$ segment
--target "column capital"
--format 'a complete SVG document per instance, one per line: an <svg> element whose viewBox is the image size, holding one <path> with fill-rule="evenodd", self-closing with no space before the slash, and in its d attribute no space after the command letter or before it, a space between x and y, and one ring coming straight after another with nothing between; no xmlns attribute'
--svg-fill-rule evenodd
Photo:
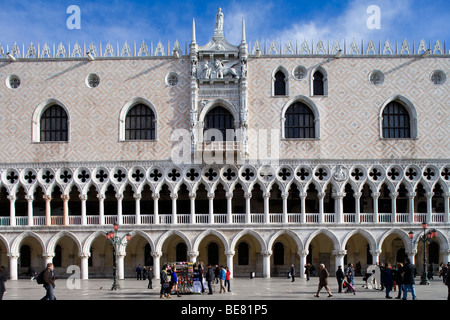
<svg viewBox="0 0 450 320"><path fill-rule="evenodd" d="M272 251L270 250L263 250L265 251L261 251L261 255L267 257L272 255Z"/></svg>
<svg viewBox="0 0 450 320"><path fill-rule="evenodd" d="M85 194L81 194L80 193L79 198L81 201L86 201L87 199L87 195Z"/></svg>
<svg viewBox="0 0 450 320"><path fill-rule="evenodd" d="M69 195L65 194L63 194L62 196L61 194L61 199L64 201L68 201L70 199Z"/></svg>
<svg viewBox="0 0 450 320"><path fill-rule="evenodd" d="M105 195L103 194L97 194L97 198L101 201L105 200Z"/></svg>
<svg viewBox="0 0 450 320"><path fill-rule="evenodd" d="M16 200L16 196L14 195L8 195L7 198L8 199L12 202L14 202Z"/></svg>
<svg viewBox="0 0 450 320"><path fill-rule="evenodd" d="M226 192L226 194L225 195L227 199L232 199L233 197L233 193L231 192Z"/></svg>
<svg viewBox="0 0 450 320"><path fill-rule="evenodd" d="M230 250L225 253L225 254L227 257L234 256L235 255L235 251L234 250Z"/></svg>
<svg viewBox="0 0 450 320"><path fill-rule="evenodd" d="M33 195L26 195L25 198L27 201L33 201L34 199Z"/></svg>
<svg viewBox="0 0 450 320"><path fill-rule="evenodd" d="M162 252L160 252L152 251L151 254L153 258L158 259L163 256Z"/></svg>
<svg viewBox="0 0 450 320"><path fill-rule="evenodd" d="M199 255L199 251L191 251L188 253L191 258L197 258Z"/></svg>
<svg viewBox="0 0 450 320"><path fill-rule="evenodd" d="M397 198L399 196L399 192L392 192L390 193L389 194L390 198L393 199Z"/></svg>
<svg viewBox="0 0 450 320"><path fill-rule="evenodd" d="M124 198L123 194L116 194L115 196L118 201L124 200L122 199Z"/></svg>
<svg viewBox="0 0 450 320"><path fill-rule="evenodd" d="M160 198L160 194L158 193L154 193L153 192L152 197L154 200L159 200Z"/></svg>
<svg viewBox="0 0 450 320"><path fill-rule="evenodd" d="M140 200L142 197L143 196L139 193L135 193L134 192L133 197L135 200Z"/></svg>
<svg viewBox="0 0 450 320"><path fill-rule="evenodd" d="M189 194L189 198L192 200L196 198L196 193L194 192L190 192Z"/></svg>
<svg viewBox="0 0 450 320"><path fill-rule="evenodd" d="M381 193L379 192L373 192L371 196L373 197L371 198L378 199L380 197Z"/></svg>

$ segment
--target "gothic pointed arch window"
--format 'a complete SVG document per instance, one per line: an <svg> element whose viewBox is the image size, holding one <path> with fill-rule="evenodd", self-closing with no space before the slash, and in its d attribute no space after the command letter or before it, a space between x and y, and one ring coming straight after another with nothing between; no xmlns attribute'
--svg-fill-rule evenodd
<svg viewBox="0 0 450 320"><path fill-rule="evenodd" d="M213 141L226 141L229 139L234 139L234 118L232 114L225 108L221 106L216 106L210 110L206 115L204 121L204 130L207 131L207 138ZM230 130L233 130L233 134L230 136Z"/></svg>
<svg viewBox="0 0 450 320"><path fill-rule="evenodd" d="M56 104L54 104L47 107L42 114L40 121L40 142L59 142L68 141L68 117L67 113L64 108Z"/></svg>
<svg viewBox="0 0 450 320"><path fill-rule="evenodd" d="M249 245L245 242L241 242L238 246L238 265L248 265L249 263Z"/></svg>
<svg viewBox="0 0 450 320"><path fill-rule="evenodd" d="M300 139L304 139L315 138L315 119L313 111L306 104L302 102L296 102L287 109L285 113L285 138Z"/></svg>
<svg viewBox="0 0 450 320"><path fill-rule="evenodd" d="M313 77L313 95L316 96L321 96L325 95L325 77L323 73L319 70L318 70L314 72Z"/></svg>
<svg viewBox="0 0 450 320"><path fill-rule="evenodd" d="M125 140L156 140L155 116L153 110L148 106L142 103L140 103L130 108L126 116L125 125Z"/></svg>
<svg viewBox="0 0 450 320"><path fill-rule="evenodd" d="M407 109L403 104L398 101L392 101L383 109L382 116L382 137L388 139L398 139L411 138L411 122L410 115Z"/></svg>
<svg viewBox="0 0 450 320"><path fill-rule="evenodd" d="M286 76L285 73L280 70L279 70L275 73L274 77L274 81L273 88L274 96L286 96L287 94Z"/></svg>

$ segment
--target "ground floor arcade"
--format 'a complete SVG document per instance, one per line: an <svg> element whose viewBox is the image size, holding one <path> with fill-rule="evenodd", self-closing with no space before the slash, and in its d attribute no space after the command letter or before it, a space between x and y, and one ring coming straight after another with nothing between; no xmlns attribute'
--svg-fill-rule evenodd
<svg viewBox="0 0 450 320"><path fill-rule="evenodd" d="M136 228L129 226L121 226L117 234L124 239L127 232L131 234L131 240L125 245L119 247L117 257L117 269L120 278L135 277L135 270L138 265L152 267L156 272L165 262L184 261L201 262L228 266L234 277L247 276L253 271L257 277L285 276L292 263L296 268L297 276L303 276L304 264L311 263L317 270L320 263L324 263L333 274L338 265L360 263L363 273L369 265L377 263L394 263L408 257L415 262L421 273L424 253L424 245L416 240L423 233L420 225L408 225L391 228L361 228L357 226L336 227L280 228L272 228L265 226L250 228L235 226L231 227L185 226L179 225L176 229ZM113 251L104 234L113 226L107 226L66 229L44 227L37 229L10 230L0 233L0 265L4 265L9 272L11 279L16 279L25 275L29 267L39 270L48 262L53 262L59 277L68 277L73 271L67 272L69 266L79 266L81 279L112 276ZM441 262L448 262L450 253L448 226L431 226L437 229L437 236L426 247L426 255L428 263L433 263L436 269ZM412 241L408 235L411 230L415 233Z"/></svg>

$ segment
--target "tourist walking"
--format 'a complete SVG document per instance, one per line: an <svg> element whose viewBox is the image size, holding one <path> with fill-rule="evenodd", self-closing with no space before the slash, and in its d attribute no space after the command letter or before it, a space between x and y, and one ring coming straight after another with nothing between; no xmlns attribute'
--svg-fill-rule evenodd
<svg viewBox="0 0 450 320"><path fill-rule="evenodd" d="M214 271L210 263L206 266L208 267L205 278L208 284L209 293L208 294L212 295L213 293L212 284L211 284L214 280Z"/></svg>
<svg viewBox="0 0 450 320"><path fill-rule="evenodd" d="M219 279L220 269L218 265L216 265L214 271L215 278L215 282L216 284L219 283Z"/></svg>
<svg viewBox="0 0 450 320"><path fill-rule="evenodd" d="M308 262L305 266L305 272L307 280L308 281L310 280L311 270L311 266Z"/></svg>
<svg viewBox="0 0 450 320"><path fill-rule="evenodd" d="M148 279L148 289L153 289L152 286L152 280L154 277L153 270L151 266L148 269L147 275Z"/></svg>
<svg viewBox="0 0 450 320"><path fill-rule="evenodd" d="M388 299L392 299L392 297L390 295L391 290L392 292L393 282L393 274L392 270L391 265L390 263L387 263L382 273L382 282L383 286L385 289L385 297Z"/></svg>
<svg viewBox="0 0 450 320"><path fill-rule="evenodd" d="M443 276L445 280L445 282L443 282L447 285L448 291L448 296L447 300L450 300L450 270L448 267L449 265L450 267L450 263L448 263L447 269L446 273Z"/></svg>
<svg viewBox="0 0 450 320"><path fill-rule="evenodd" d="M7 280L7 276L6 271L4 266L0 266L0 300L3 300L3 296L6 291L5 283Z"/></svg>
<svg viewBox="0 0 450 320"><path fill-rule="evenodd" d="M43 286L46 291L46 295L40 300L56 300L56 298L54 294L55 284L54 267L53 263L48 263L46 268L43 272Z"/></svg>
<svg viewBox="0 0 450 320"><path fill-rule="evenodd" d="M226 292L225 279L226 281L226 272L223 266L220 266L219 280L220 282L220 289L219 293Z"/></svg>
<svg viewBox="0 0 450 320"><path fill-rule="evenodd" d="M354 273L353 264L351 263L350 262L345 270L345 274L347 278L347 281L351 282L351 283L354 287Z"/></svg>
<svg viewBox="0 0 450 320"><path fill-rule="evenodd" d="M414 289L415 282L415 278L417 274L417 270L414 264L413 265L407 257L403 269L404 273L403 280L403 300L407 300L407 292L410 291L412 295L412 299L416 301L415 287Z"/></svg>
<svg viewBox="0 0 450 320"><path fill-rule="evenodd" d="M294 264L291 264L290 275L291 273L291 280L292 278L291 282L294 282L295 280L295 269Z"/></svg>
<svg viewBox="0 0 450 320"><path fill-rule="evenodd" d="M401 299L403 288L403 278L402 274L403 264L399 262L393 270L392 269L393 275L394 286L395 288L395 284L398 288L398 294L396 298L397 299Z"/></svg>
<svg viewBox="0 0 450 320"><path fill-rule="evenodd" d="M137 268L136 269L137 280L142 280L142 268L140 264L139 264Z"/></svg>
<svg viewBox="0 0 450 320"><path fill-rule="evenodd" d="M313 296L318 297L319 297L321 289L324 288L325 288L328 293L328 297L332 297L333 296L328 286L328 281L329 273L324 264L320 264L319 267L319 282L318 289L316 295Z"/></svg>
<svg viewBox="0 0 450 320"><path fill-rule="evenodd" d="M142 272L143 280L145 281L147 278L148 271L147 270L145 266L145 264L142 268Z"/></svg>
<svg viewBox="0 0 450 320"><path fill-rule="evenodd" d="M167 295L167 298L171 298L170 291L170 283L167 270L168 266L164 264L163 268L160 273L160 281L161 285L160 296L161 299L165 299Z"/></svg>
<svg viewBox="0 0 450 320"><path fill-rule="evenodd" d="M177 294L177 297L181 297L181 296L178 291L178 285L177 287L178 279L176 275L176 267L174 264L171 269L171 291L172 291Z"/></svg>
<svg viewBox="0 0 450 320"><path fill-rule="evenodd" d="M338 270L336 272L336 277L338 284L338 293L342 293L342 289L344 280L345 278L344 273L342 269L342 266L338 266Z"/></svg>
<svg viewBox="0 0 450 320"><path fill-rule="evenodd" d="M226 272L226 276L225 283L227 287L228 292L231 292L230 285L231 273L228 267L225 267Z"/></svg>

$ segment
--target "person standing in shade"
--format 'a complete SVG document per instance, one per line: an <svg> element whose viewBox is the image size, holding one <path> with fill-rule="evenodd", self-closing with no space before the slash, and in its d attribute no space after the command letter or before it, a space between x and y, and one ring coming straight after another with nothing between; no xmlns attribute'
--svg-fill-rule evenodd
<svg viewBox="0 0 450 320"><path fill-rule="evenodd" d="M305 266L305 272L307 279L308 282L310 280L311 270L311 266L308 262Z"/></svg>
<svg viewBox="0 0 450 320"><path fill-rule="evenodd" d="M137 280L142 280L142 268L140 264L139 264L137 268L136 269Z"/></svg>
<svg viewBox="0 0 450 320"><path fill-rule="evenodd" d="M208 284L209 293L207 294L211 295L213 294L212 283L214 280L215 276L214 271L210 263L209 265L208 263L207 268L208 268L206 274L205 278Z"/></svg>
<svg viewBox="0 0 450 320"><path fill-rule="evenodd" d="M294 282L295 280L295 269L294 264L291 264L290 275L291 273L291 278L292 278L291 282Z"/></svg>
<svg viewBox="0 0 450 320"><path fill-rule="evenodd" d="M0 300L3 300L3 296L6 291L5 283L7 280L7 276L6 271L4 266L0 266Z"/></svg>
<svg viewBox="0 0 450 320"><path fill-rule="evenodd" d="M317 293L313 296L318 297L320 296L320 292L322 288L325 288L328 293L328 297L332 297L333 296L328 286L328 281L329 273L324 264L320 264L319 267L319 284L317 292Z"/></svg>
<svg viewBox="0 0 450 320"><path fill-rule="evenodd" d="M342 266L338 266L338 270L336 272L336 277L338 284L338 293L342 293L343 282L344 282L345 277L344 273L342 269Z"/></svg>
<svg viewBox="0 0 450 320"><path fill-rule="evenodd" d="M393 273L390 262L389 264L388 262L382 273L382 282L385 289L385 297L388 299L392 299L392 297L390 295L391 290L392 292L393 284Z"/></svg>
<svg viewBox="0 0 450 320"><path fill-rule="evenodd" d="M171 298L170 293L170 288L171 290L169 278L168 276L167 265L164 265L162 271L161 269L160 278L161 288L160 293L160 297L161 299L165 299L167 294L167 298Z"/></svg>
<svg viewBox="0 0 450 320"><path fill-rule="evenodd" d="M152 286L152 280L154 276L152 267L149 267L147 275L148 277L148 289L153 289Z"/></svg>

